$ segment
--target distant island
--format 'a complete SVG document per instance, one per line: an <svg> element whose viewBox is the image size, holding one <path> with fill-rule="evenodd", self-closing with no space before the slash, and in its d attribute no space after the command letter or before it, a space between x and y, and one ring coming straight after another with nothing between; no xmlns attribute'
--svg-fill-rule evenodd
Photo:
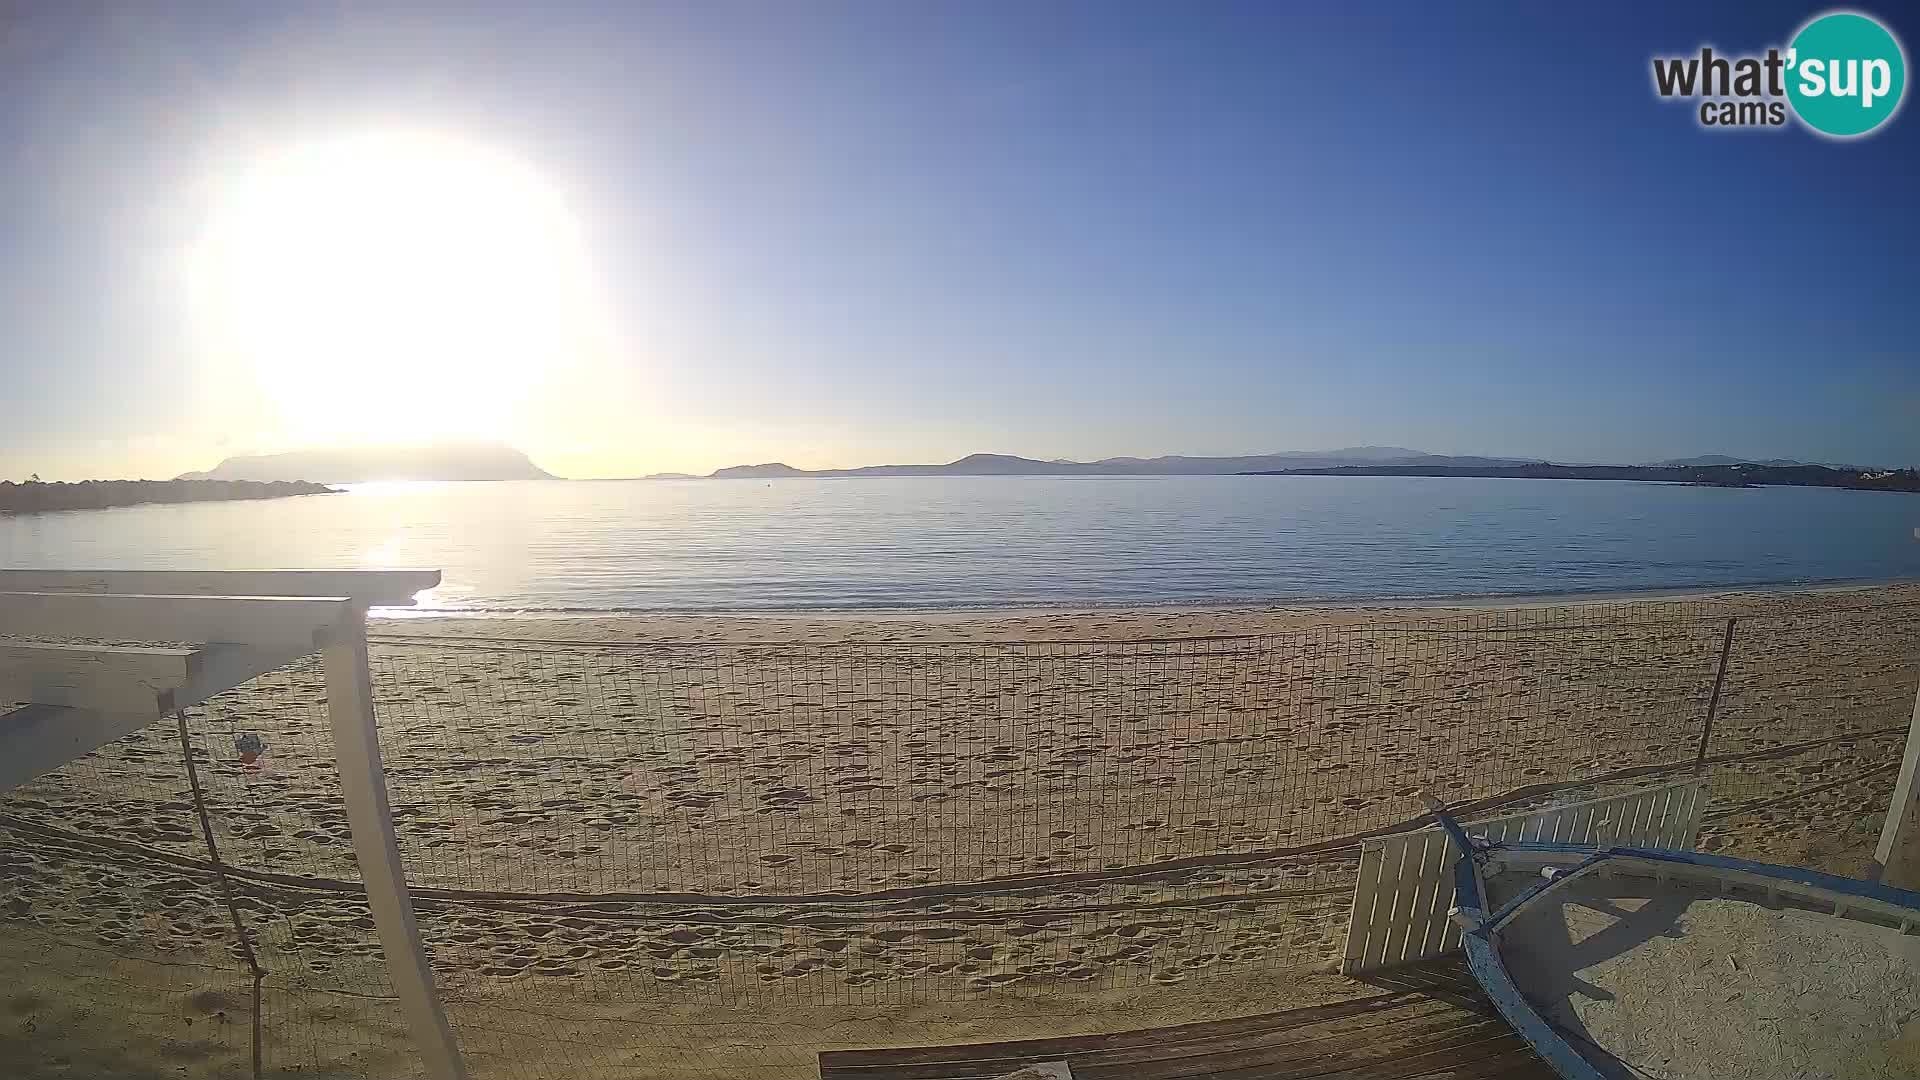
<svg viewBox="0 0 1920 1080"><path fill-rule="evenodd" d="M1687 458L1679 458L1647 463L1655 467L1741 465L1756 465L1786 467L1817 465L1836 470L1860 469L1855 465L1826 462L1809 462L1783 458L1754 459L1716 454L1710 454Z"/></svg>
<svg viewBox="0 0 1920 1080"><path fill-rule="evenodd" d="M765 479L799 477L969 476L1117 476L1225 475L1281 468L1325 468L1352 465L1437 465L1463 467L1488 467L1524 464L1530 459L1436 456L1400 447L1353 447L1327 451L1294 451L1242 456L1210 457L1200 456L1118 457L1082 462L1061 459L1046 461L1001 454L975 453L945 464L881 465L841 469L801 469L779 462L723 468L710 474L710 479Z"/></svg>
<svg viewBox="0 0 1920 1080"><path fill-rule="evenodd" d="M182 473L180 480L288 481L299 480L331 484L411 480L486 481L555 479L517 449L500 444L445 444L425 446L396 446L317 449L265 455L230 457L209 471Z"/></svg>
<svg viewBox="0 0 1920 1080"><path fill-rule="evenodd" d="M335 489L320 484L303 482L260 482L199 479L180 479L168 481L140 480L86 481L74 483L33 481L21 483L0 480L0 514L111 508L145 504L268 499L301 495L337 493Z"/></svg>
<svg viewBox="0 0 1920 1080"><path fill-rule="evenodd" d="M1793 463L1771 464L1612 466L1565 465L1534 463L1493 467L1466 467L1410 464L1370 465L1249 471L1248 475L1477 477L1537 479L1641 481L1728 487L1801 486L1873 490L1920 492L1920 469L1876 470Z"/></svg>
<svg viewBox="0 0 1920 1080"><path fill-rule="evenodd" d="M1775 458L1756 460L1713 454L1634 465L1559 465L1541 459L1433 454L1398 446L1359 446L1322 451L1286 451L1240 456L1202 456L1114 457L1085 462L1064 459L1044 460L994 453L976 453L941 464L893 464L831 469L803 469L780 462L730 466L700 477L685 473L655 473L642 480L753 479L920 476L1119 476L1246 475L1402 475L1641 480L1733 486L1782 484L1904 490L1899 471Z"/></svg>

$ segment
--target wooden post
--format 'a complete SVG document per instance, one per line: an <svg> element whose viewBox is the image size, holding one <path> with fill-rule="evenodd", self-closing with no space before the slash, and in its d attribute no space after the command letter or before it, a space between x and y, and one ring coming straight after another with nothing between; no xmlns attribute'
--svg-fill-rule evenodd
<svg viewBox="0 0 1920 1080"><path fill-rule="evenodd" d="M1735 634L1737 619L1730 616L1726 622L1723 639L1718 657L1714 682L1696 756L1695 769L1700 771L1706 767L1714 725L1722 695L1729 657Z"/></svg>
<svg viewBox="0 0 1920 1080"><path fill-rule="evenodd" d="M1920 890L1920 688L1917 687L1913 714L1906 742L1902 764L1876 851L1880 880L1895 887Z"/></svg>
<svg viewBox="0 0 1920 1080"><path fill-rule="evenodd" d="M466 1080L465 1066L438 995L410 902L395 836L373 705L363 610L357 610L324 633L323 656L329 716L356 856L393 985L429 1075L438 1080Z"/></svg>

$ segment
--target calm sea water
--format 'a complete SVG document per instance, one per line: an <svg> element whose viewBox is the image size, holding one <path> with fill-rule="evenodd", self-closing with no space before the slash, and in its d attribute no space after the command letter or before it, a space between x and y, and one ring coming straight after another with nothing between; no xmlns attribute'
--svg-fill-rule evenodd
<svg viewBox="0 0 1920 1080"><path fill-rule="evenodd" d="M0 517L0 566L46 568L438 567L446 583L423 599L428 607L505 610L628 609L665 611L1143 604L1544 593L1920 577L1920 496L1816 489L1719 489L1632 483L1432 478L1219 477L1165 478L943 478L363 485L344 495Z"/></svg>

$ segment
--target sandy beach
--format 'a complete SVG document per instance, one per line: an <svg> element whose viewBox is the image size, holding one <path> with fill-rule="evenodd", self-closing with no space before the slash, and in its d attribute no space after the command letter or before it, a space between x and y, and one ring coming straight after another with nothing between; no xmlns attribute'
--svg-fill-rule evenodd
<svg viewBox="0 0 1920 1080"><path fill-rule="evenodd" d="M580 618L407 618L375 621L373 659L392 803L423 932L475 1076L807 1077L818 1049L1087 1032L1254 1012L1366 991L1335 974L1360 838L1415 821L1422 790L1457 804L1514 807L1644 782L1694 767L1705 728L1714 799L1703 847L1851 873L1865 872L1920 679L1920 584L1799 591L1418 606ZM0 907L11 987L0 1042L8 1076L247 1074L251 983L206 859L174 729L156 725L0 801ZM307 662L225 695L188 718L206 801L263 977L265 1068L270 1075L410 1075L413 1070L356 878L315 667Z"/></svg>

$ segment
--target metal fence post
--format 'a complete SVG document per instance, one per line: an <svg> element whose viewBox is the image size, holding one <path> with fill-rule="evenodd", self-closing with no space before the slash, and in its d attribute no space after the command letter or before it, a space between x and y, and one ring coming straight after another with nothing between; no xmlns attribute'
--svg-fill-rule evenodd
<svg viewBox="0 0 1920 1080"><path fill-rule="evenodd" d="M1918 687L1900 771L1876 849L1876 877L1888 884L1907 889L1920 889L1920 689Z"/></svg>
<svg viewBox="0 0 1920 1080"><path fill-rule="evenodd" d="M1717 664L1715 676L1707 711L1703 724L1695 765L1696 770L1704 769L1709 751L1713 729L1724 685L1730 653L1736 631L1737 617L1729 617L1726 622Z"/></svg>
<svg viewBox="0 0 1920 1080"><path fill-rule="evenodd" d="M330 727L358 864L393 986L429 1075L436 1080L466 1080L466 1069L439 997L410 902L394 830L373 705L363 610L357 610L325 634L323 657Z"/></svg>

